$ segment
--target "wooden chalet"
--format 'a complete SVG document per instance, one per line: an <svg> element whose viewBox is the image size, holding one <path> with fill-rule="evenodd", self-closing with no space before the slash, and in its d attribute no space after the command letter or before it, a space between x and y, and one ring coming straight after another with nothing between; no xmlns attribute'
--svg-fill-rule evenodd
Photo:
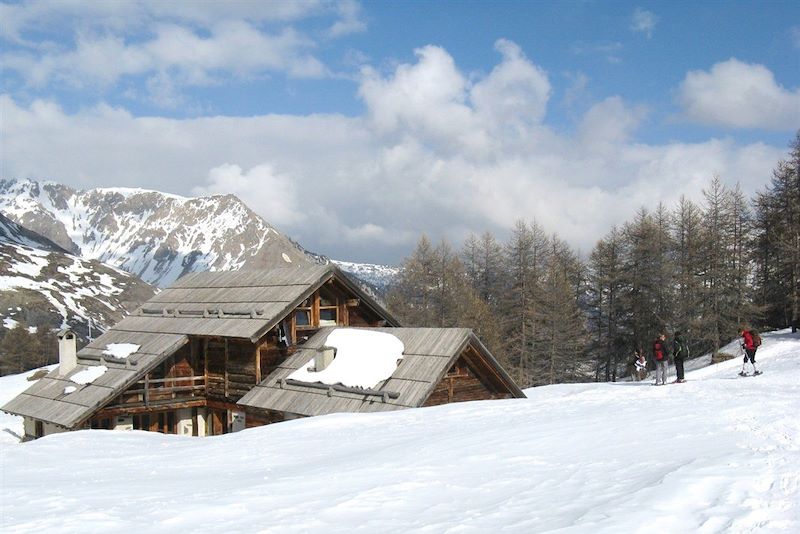
<svg viewBox="0 0 800 534"><path fill-rule="evenodd" d="M335 328L326 327L321 329L291 356L277 366L270 375L241 399L238 403L245 408L249 418L279 420L341 412L375 412L436 405L462 401L510 398L525 398L524 394L471 330L456 328L386 328L370 329L392 334L402 342L404 347L402 360L389 378L366 390L341 386L291 380L290 375L314 359L316 354L326 350L326 339Z"/></svg>
<svg viewBox="0 0 800 534"><path fill-rule="evenodd" d="M68 331L59 333L60 366L0 409L24 417L27 440L51 433L81 428L136 429L201 436L214 435L270 422L270 412L253 410L247 417L237 402L283 364L307 338L312 338L320 328L335 326L373 327L398 325L397 321L335 266L310 264L262 271L209 272L188 274L79 351L75 350L75 335ZM136 351L122 357L108 349L112 346L136 346Z"/></svg>

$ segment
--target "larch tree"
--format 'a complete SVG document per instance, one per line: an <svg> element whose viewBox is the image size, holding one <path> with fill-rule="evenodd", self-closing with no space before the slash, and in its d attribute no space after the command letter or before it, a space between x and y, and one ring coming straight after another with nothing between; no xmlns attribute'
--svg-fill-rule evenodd
<svg viewBox="0 0 800 534"><path fill-rule="evenodd" d="M790 145L789 158L778 163L766 192L759 194L756 200L756 209L757 289L760 304L765 307L767 324L776 327L791 326L794 332L800 325L800 131Z"/></svg>
<svg viewBox="0 0 800 534"><path fill-rule="evenodd" d="M518 221L505 248L505 268L507 275L507 283L501 306L501 313L504 320L504 338L508 348L506 352L516 368L519 382L526 385L531 383L535 375L541 371L541 363L536 358L536 318L540 312L541 292L541 282L544 275L548 250L548 237L536 223L529 225L522 221Z"/></svg>
<svg viewBox="0 0 800 534"><path fill-rule="evenodd" d="M626 314L622 296L626 290L624 275L622 236L617 228L613 227L609 233L599 241L590 255L589 272L589 282L590 308L589 319L593 326L594 341L595 379L600 380L602 375L605 381L616 381L620 362L627 355L633 353L635 347L629 347L624 334L624 323Z"/></svg>
<svg viewBox="0 0 800 534"><path fill-rule="evenodd" d="M676 330L681 330L689 344L691 353L701 346L693 339L700 333L702 326L701 316L702 304L702 279L700 275L701 263L701 247L702 215L699 207L682 195L672 217L672 233L675 250L674 259L674 280L675 284L674 321Z"/></svg>
<svg viewBox="0 0 800 534"><path fill-rule="evenodd" d="M540 363L539 373L533 377L535 384L575 381L579 376L584 376L591 367L585 359L587 340L585 316L580 307L576 287L580 287L583 268L581 262L568 246L555 235L549 241L550 252L548 256L541 291L541 310L535 319L536 327L533 335L536 341L535 350L539 353L537 359Z"/></svg>

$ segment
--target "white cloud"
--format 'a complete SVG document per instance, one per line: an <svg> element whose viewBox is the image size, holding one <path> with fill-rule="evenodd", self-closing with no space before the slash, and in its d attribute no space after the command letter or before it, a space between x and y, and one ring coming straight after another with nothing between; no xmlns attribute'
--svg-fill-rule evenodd
<svg viewBox="0 0 800 534"><path fill-rule="evenodd" d="M354 0L329 1L309 0L290 2L204 2L200 1L174 2L149 1L129 2L81 2L68 0L60 2L25 2L18 4L0 4L0 38L10 43L0 55L5 71L16 75L25 85L39 89L65 84L74 88L105 91L121 83L143 83L141 93L153 89L149 96L155 104L170 107L182 99L181 92L188 86L224 83L231 79L249 79L279 72L294 78L319 78L331 76L329 70L315 54L318 43L314 37L295 28L291 23L314 18L332 22L326 36L333 38L366 29L359 3Z"/></svg>
<svg viewBox="0 0 800 534"><path fill-rule="evenodd" d="M192 188L192 193L199 196L219 194L234 194L262 213L269 214L270 222L279 226L289 226L305 221L307 214L298 198L295 185L289 176L278 174L269 164L261 164L245 172L238 165L224 164L209 170L207 184Z"/></svg>
<svg viewBox="0 0 800 534"><path fill-rule="evenodd" d="M552 89L546 72L529 61L515 43L502 39L496 43L495 47L503 56L502 62L484 79L476 83L471 91L471 100L483 124L492 124L495 130L499 127L506 127L524 128L541 122L544 118Z"/></svg>
<svg viewBox="0 0 800 534"><path fill-rule="evenodd" d="M619 97L610 97L596 104L589 109L584 116L578 128L579 135L583 148L609 147L613 149L629 141L631 135L637 128L646 115L646 109L641 106L630 107Z"/></svg>
<svg viewBox="0 0 800 534"><path fill-rule="evenodd" d="M635 32L645 34L649 40L651 38L657 22L658 18L655 14L639 7L637 7L632 15L630 29Z"/></svg>
<svg viewBox="0 0 800 534"><path fill-rule="evenodd" d="M367 26L361 17L361 5L353 0L344 0L337 5L336 10L340 17L328 30L329 37L338 37L349 34L362 32L366 30Z"/></svg>
<svg viewBox="0 0 800 534"><path fill-rule="evenodd" d="M419 62L413 65L401 64L390 77L385 79L371 67L365 67L362 72L362 80L359 93L367 105L375 129L387 136L401 132L408 132L425 137L432 142L450 142L462 135L469 136L474 129L473 113L466 103L467 91L467 80L456 68L453 58L444 50L435 46L426 46L415 51Z"/></svg>
<svg viewBox="0 0 800 534"><path fill-rule="evenodd" d="M30 85L41 87L56 81L64 81L79 87L96 85L109 86L117 83L122 77L153 73L163 76L168 74L182 84L205 85L217 81L220 73L244 78L271 71L282 71L296 77L321 77L327 74L321 62L306 52L314 43L289 28L270 35L242 21L223 21L213 26L206 37L189 28L172 24L161 24L156 27L154 38L143 42L126 42L122 37L108 36L101 37L78 35L74 50L41 54L37 56L24 52L11 53L4 56L7 68L18 71Z"/></svg>
<svg viewBox="0 0 800 534"><path fill-rule="evenodd" d="M423 231L436 241L443 235L457 243L467 232L495 231L501 239L517 218L535 220L585 252L613 225L629 219L639 207L676 202L682 193L697 200L711 175L718 174L729 183L740 182L748 195L763 186L786 149L757 144L741 146L730 140L652 145L637 142L635 132L646 116L646 109L613 96L597 103L582 115L576 135L558 134L542 123L552 90L546 73L526 58L512 42L499 41L500 61L490 73L472 78L465 76L445 50L434 46L418 49L416 60L383 74L369 68L364 71L359 92L368 109L362 118L338 115L227 117L188 119L138 118L121 109L102 106L69 114L51 102L39 101L24 106L7 96L0 97L3 178L53 179L74 186L132 186L166 190L173 193L236 193L253 209L308 248L343 259L366 261L397 261L408 252Z"/></svg>
<svg viewBox="0 0 800 534"><path fill-rule="evenodd" d="M49 1L31 0L13 4L0 3L0 18L4 23L0 28L0 37L15 43L35 47L36 43L25 38L28 32L45 32L73 27L79 31L89 30L127 35L140 32L154 22L165 21L193 27L207 28L222 21L247 21L254 24L281 24L317 17L340 16L351 22L358 16L358 5L352 0L345 0L341 2L321 0L306 0L259 2L248 0L229 0L225 2L212 2L201 0L168 1L158 0L136 0L121 2L110 2L73 0Z"/></svg>
<svg viewBox="0 0 800 534"><path fill-rule="evenodd" d="M679 88L678 98L687 118L700 123L741 128L758 128L790 131L796 129L800 123L800 89L787 89L778 84L772 72L761 64L748 64L733 58L727 61L715 64L710 71L689 71Z"/></svg>

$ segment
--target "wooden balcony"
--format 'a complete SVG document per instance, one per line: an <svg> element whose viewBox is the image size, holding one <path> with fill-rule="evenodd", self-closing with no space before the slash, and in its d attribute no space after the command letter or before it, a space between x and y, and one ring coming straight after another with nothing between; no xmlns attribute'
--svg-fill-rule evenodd
<svg viewBox="0 0 800 534"><path fill-rule="evenodd" d="M145 407L174 404L204 399L206 395L206 380L204 375L198 376L174 377L159 379L152 379L147 377L135 383L114 401L109 407Z"/></svg>

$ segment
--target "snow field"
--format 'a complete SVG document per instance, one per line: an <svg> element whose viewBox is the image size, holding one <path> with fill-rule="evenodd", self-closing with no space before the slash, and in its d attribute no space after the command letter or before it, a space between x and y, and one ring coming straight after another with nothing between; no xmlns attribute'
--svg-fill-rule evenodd
<svg viewBox="0 0 800 534"><path fill-rule="evenodd" d="M191 438L140 432L85 431L54 435L24 445L0 438L0 526L4 532L101 532L143 530L150 532L552 532L800 532L800 336L782 332L766 335L756 358L765 375L739 379L740 359L686 373L689 382L661 387L632 382L546 386L528 390L529 399L465 403L380 414L342 414L292 421L212 438ZM18 376L0 378L0 403L28 384ZM16 424L10 416L3 415L1 425Z"/></svg>

